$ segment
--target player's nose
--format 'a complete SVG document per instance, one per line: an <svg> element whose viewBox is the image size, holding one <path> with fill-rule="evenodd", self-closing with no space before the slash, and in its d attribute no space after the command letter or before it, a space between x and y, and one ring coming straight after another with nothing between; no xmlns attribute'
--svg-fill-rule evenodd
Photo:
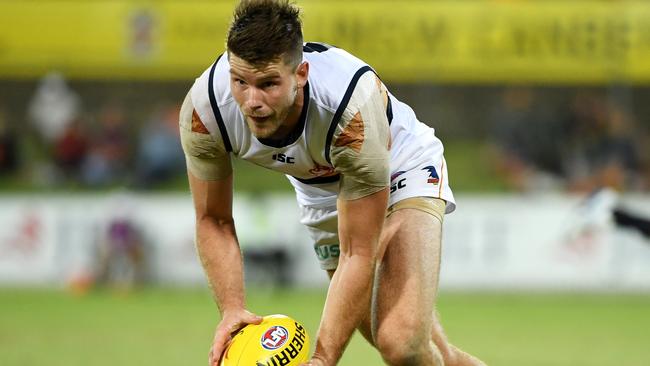
<svg viewBox="0 0 650 366"><path fill-rule="evenodd" d="M263 101L261 93L259 89L252 87L247 90L247 97L245 102L247 109L251 110L252 111L259 109L263 107Z"/></svg>

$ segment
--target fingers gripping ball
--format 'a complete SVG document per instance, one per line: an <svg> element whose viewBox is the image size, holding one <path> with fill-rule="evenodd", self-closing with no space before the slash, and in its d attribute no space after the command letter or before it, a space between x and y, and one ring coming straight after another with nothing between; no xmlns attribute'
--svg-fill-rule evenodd
<svg viewBox="0 0 650 366"><path fill-rule="evenodd" d="M292 318L284 315L271 315L265 317L260 325L249 324L235 335L223 355L220 366L297 366L309 359L309 337L304 327Z"/></svg>

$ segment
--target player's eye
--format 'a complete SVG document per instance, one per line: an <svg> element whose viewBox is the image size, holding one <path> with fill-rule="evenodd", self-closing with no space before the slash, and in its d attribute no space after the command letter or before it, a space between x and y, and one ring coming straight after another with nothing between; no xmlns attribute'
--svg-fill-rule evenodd
<svg viewBox="0 0 650 366"><path fill-rule="evenodd" d="M246 85L246 83L243 79L236 78L232 80L235 82L234 83L240 86L242 86Z"/></svg>
<svg viewBox="0 0 650 366"><path fill-rule="evenodd" d="M278 84L274 81L268 81L263 83L262 84L262 88L268 88L276 86Z"/></svg>

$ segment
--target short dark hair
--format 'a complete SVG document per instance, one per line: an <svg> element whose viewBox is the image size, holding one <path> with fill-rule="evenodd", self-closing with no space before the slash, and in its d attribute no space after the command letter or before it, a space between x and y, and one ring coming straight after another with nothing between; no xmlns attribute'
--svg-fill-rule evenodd
<svg viewBox="0 0 650 366"><path fill-rule="evenodd" d="M287 0L242 0L237 7L228 33L227 44L228 51L247 62L256 66L264 65L282 58L285 64L296 67L301 63L303 42L302 27L299 8Z"/></svg>

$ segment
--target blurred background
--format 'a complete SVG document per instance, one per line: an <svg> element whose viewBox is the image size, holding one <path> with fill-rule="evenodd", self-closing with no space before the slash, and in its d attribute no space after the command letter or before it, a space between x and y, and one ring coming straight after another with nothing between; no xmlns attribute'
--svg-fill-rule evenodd
<svg viewBox="0 0 650 366"><path fill-rule="evenodd" d="M530 0L422 1L297 0L303 11L305 40L324 42L347 49L373 66L395 96L413 107L420 120L433 127L443 141L452 185L458 201L458 211L446 218L439 311L452 341L493 365L648 365L650 316L650 3L643 1L534 1ZM194 248L194 219L177 127L180 104L195 79L224 51L226 31L236 1L94 0L0 0L0 223L0 363L7 365L86 365L133 364L182 365L203 362L218 318ZM235 218L246 265L250 309L262 314L287 313L303 321L315 336L327 281L318 264L306 232L300 225L291 187L284 177L235 160ZM352 342L341 365L382 364L374 352L357 337Z"/></svg>

